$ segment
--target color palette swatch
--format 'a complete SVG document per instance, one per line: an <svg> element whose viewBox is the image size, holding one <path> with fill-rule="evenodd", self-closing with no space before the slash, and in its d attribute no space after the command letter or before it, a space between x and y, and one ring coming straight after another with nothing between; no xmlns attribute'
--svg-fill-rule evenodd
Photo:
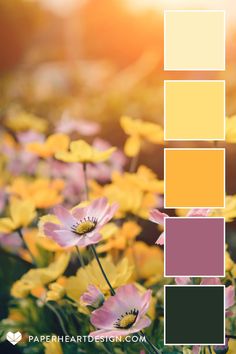
<svg viewBox="0 0 236 354"><path fill-rule="evenodd" d="M225 227L224 218L200 217L187 217L183 218L177 217L167 217L165 220L165 276L174 277L222 277L225 275L224 266L225 239Z"/></svg>
<svg viewBox="0 0 236 354"><path fill-rule="evenodd" d="M191 10L171 10L169 11L165 11L164 18L164 70L225 70L225 11Z"/></svg>
<svg viewBox="0 0 236 354"><path fill-rule="evenodd" d="M225 140L225 81L175 81L165 81L164 86L164 112L165 140Z"/></svg>
<svg viewBox="0 0 236 354"><path fill-rule="evenodd" d="M188 277L187 285L165 285L164 298L164 345L224 345L225 339L225 285L204 285L199 278L206 277L225 277L225 219L220 217L206 217L207 213L201 212L205 216L165 217L164 224L164 277L179 278L179 284L181 277ZM225 80L205 80L199 72L198 80L164 80L164 139L168 141L212 141L225 140ZM225 70L225 11L217 10L166 10L164 14L164 70L173 71L181 70L186 71L194 70L201 71ZM164 148L164 208L225 208L225 149L217 148L212 143L211 148Z"/></svg>
<svg viewBox="0 0 236 354"><path fill-rule="evenodd" d="M165 208L195 208L224 207L225 197L225 149L165 149L165 159L164 163L165 181L165 195L164 200Z"/></svg>
<svg viewBox="0 0 236 354"><path fill-rule="evenodd" d="M224 306L225 288L223 285L215 286L203 286L199 285L195 286L177 286L165 285L165 317L164 340L165 344L178 345L203 345L207 344L222 345L224 344L224 329L225 325L224 314Z"/></svg>

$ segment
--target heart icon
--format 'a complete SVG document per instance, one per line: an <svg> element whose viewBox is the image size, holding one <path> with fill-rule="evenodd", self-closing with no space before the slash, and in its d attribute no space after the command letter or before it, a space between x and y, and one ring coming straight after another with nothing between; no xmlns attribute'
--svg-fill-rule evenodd
<svg viewBox="0 0 236 354"><path fill-rule="evenodd" d="M8 333L7 331L6 338L11 344L15 345L22 339L22 335L19 331L15 333L14 333L10 331Z"/></svg>

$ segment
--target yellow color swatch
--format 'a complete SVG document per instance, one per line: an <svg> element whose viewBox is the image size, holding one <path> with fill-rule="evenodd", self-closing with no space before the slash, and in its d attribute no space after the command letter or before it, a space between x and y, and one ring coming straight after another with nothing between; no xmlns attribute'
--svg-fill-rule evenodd
<svg viewBox="0 0 236 354"><path fill-rule="evenodd" d="M224 207L225 193L225 149L165 149L165 208L179 208Z"/></svg>
<svg viewBox="0 0 236 354"><path fill-rule="evenodd" d="M165 81L165 110L164 118L165 124L165 140L225 140L225 81Z"/></svg>
<svg viewBox="0 0 236 354"><path fill-rule="evenodd" d="M225 11L203 10L171 10L169 11L165 11L164 46L164 70L225 70Z"/></svg>

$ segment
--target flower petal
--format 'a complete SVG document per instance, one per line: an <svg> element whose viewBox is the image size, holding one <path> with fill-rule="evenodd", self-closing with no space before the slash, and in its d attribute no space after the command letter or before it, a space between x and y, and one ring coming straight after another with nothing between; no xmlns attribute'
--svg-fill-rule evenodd
<svg viewBox="0 0 236 354"><path fill-rule="evenodd" d="M164 221L165 217L167 217L169 216L165 213L160 212L158 209L153 209L152 211L151 209L149 216L149 220L155 223L162 225L164 225Z"/></svg>
<svg viewBox="0 0 236 354"><path fill-rule="evenodd" d="M77 219L75 219L73 215L66 209L60 205L59 205L54 208L54 212L57 217L63 224L69 228L70 228L74 225L77 224Z"/></svg>

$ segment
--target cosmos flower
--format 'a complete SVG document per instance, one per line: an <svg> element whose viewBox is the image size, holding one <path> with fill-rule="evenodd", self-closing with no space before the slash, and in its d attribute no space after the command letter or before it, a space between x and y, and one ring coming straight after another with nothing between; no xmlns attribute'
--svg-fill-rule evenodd
<svg viewBox="0 0 236 354"><path fill-rule="evenodd" d="M88 287L87 291L82 295L80 299L83 304L87 306L92 306L90 307L96 308L100 307L104 300L104 296L100 290L95 286L90 284Z"/></svg>
<svg viewBox="0 0 236 354"><path fill-rule="evenodd" d="M150 211L150 215L149 220L155 223L160 225L164 225L164 219L169 216L165 213L160 212L158 209L154 209ZM210 209L202 209L198 208L200 209L192 209L188 212L187 217L205 217L209 215ZM164 232L162 232L158 239L157 238L156 244L161 245L165 244L164 243Z"/></svg>
<svg viewBox="0 0 236 354"><path fill-rule="evenodd" d="M138 332L151 324L151 320L146 315L150 304L151 296L151 290L147 290L142 296L133 284L129 284L119 288L114 296L109 297L100 308L92 312L91 318L91 322L98 330L90 333L90 336L97 337L108 337L123 336Z"/></svg>
<svg viewBox="0 0 236 354"><path fill-rule="evenodd" d="M49 222L45 222L43 226L44 234L58 243L61 247L82 246L86 246L97 243L101 240L100 228L112 218L115 213L117 208L117 204L109 205L106 198L100 198L95 200L89 205L83 208L79 207L75 207L70 211L61 206L54 207L54 212L60 223Z"/></svg>

